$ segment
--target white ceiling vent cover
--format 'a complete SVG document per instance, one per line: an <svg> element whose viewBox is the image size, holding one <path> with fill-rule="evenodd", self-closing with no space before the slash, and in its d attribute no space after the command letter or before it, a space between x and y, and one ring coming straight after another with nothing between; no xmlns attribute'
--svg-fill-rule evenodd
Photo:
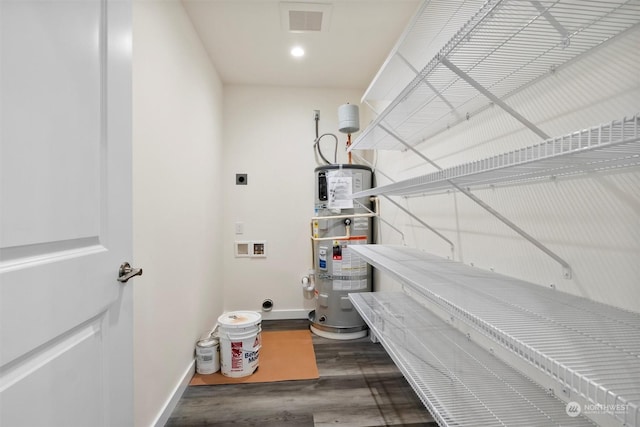
<svg viewBox="0 0 640 427"><path fill-rule="evenodd" d="M323 32L328 31L331 14L332 5L328 3L312 3L290 2L280 2L281 24L284 31L297 33L306 32Z"/></svg>
<svg viewBox="0 0 640 427"><path fill-rule="evenodd" d="M289 10L289 31L295 32L312 31L321 31L323 14L322 12Z"/></svg>

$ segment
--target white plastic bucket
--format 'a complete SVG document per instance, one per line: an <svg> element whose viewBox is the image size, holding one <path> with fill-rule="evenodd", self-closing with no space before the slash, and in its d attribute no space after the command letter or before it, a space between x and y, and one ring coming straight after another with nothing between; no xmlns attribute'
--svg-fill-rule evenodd
<svg viewBox="0 0 640 427"><path fill-rule="evenodd" d="M218 319L219 331L220 349L221 371L223 375L236 378L250 375L258 368L259 362L259 351L261 347L261 316L258 312L244 311L237 311L223 314Z"/></svg>

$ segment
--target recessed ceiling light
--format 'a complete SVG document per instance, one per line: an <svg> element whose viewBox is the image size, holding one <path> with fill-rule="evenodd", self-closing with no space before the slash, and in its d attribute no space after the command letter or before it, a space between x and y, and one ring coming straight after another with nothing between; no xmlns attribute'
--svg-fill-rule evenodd
<svg viewBox="0 0 640 427"><path fill-rule="evenodd" d="M291 55L295 57L300 57L304 56L305 52L303 48L298 46L291 48Z"/></svg>

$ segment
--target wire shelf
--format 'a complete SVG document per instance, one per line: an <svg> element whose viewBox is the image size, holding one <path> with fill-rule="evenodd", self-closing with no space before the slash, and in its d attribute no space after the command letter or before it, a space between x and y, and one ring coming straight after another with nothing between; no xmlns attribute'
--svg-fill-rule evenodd
<svg viewBox="0 0 640 427"><path fill-rule="evenodd" d="M353 304L403 373L415 391L441 427L448 426L548 426L552 425L573 426L593 426L590 421L582 417L570 417L567 413L565 404L501 361L431 313L406 294L400 292L350 293Z"/></svg>
<svg viewBox="0 0 640 427"><path fill-rule="evenodd" d="M362 97L362 101L367 103L390 102L440 50L477 12L487 0L459 0L453 3L449 0L429 0L423 2L383 64Z"/></svg>
<svg viewBox="0 0 640 427"><path fill-rule="evenodd" d="M376 149L396 150L406 148L398 140L414 145L458 122L469 113L473 113L490 104L488 99L444 64L451 63L499 99L504 99L534 81L610 39L640 23L640 2L636 0L610 0L602 1L580 0L561 1L553 0L487 0L462 27L455 16L443 16L443 0L433 0L421 9L410 27L385 63L390 71L381 70L366 94L383 94L394 97L386 101L387 106L353 143L349 149ZM433 55L432 41L446 33L447 26L461 29ZM410 57L420 58L403 52L419 52L422 44L422 52L432 58L425 66ZM469 16L468 7L477 6L477 2L465 1L460 16ZM398 92L397 82L407 78L410 73L411 77ZM435 26L441 31L434 33L428 26ZM441 27L442 19L447 20L445 27Z"/></svg>
<svg viewBox="0 0 640 427"><path fill-rule="evenodd" d="M531 146L434 172L354 194L354 198L378 194L397 195L426 194L459 187L466 188L539 179L552 176L560 176L634 166L640 165L640 114L630 117L548 140Z"/></svg>
<svg viewBox="0 0 640 427"><path fill-rule="evenodd" d="M361 245L353 250L375 267L394 276L399 280L535 367L555 381L563 388L577 394L592 403L608 410L607 414L628 426L640 426L640 314L623 310L587 299L546 288L527 282L471 267L410 248L384 245ZM613 406L625 407L623 411L610 409Z"/></svg>

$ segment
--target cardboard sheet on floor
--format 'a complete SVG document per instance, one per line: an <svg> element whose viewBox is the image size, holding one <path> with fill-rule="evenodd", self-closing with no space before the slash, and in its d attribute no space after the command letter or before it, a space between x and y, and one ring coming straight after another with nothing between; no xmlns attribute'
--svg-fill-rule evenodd
<svg viewBox="0 0 640 427"><path fill-rule="evenodd" d="M196 373L192 379L189 385L204 385L270 382L293 380L318 379L319 375L310 330L294 330L292 331L262 331L262 346L259 356L259 368L251 375L240 378L230 378L222 375L220 371L213 374L205 375Z"/></svg>

